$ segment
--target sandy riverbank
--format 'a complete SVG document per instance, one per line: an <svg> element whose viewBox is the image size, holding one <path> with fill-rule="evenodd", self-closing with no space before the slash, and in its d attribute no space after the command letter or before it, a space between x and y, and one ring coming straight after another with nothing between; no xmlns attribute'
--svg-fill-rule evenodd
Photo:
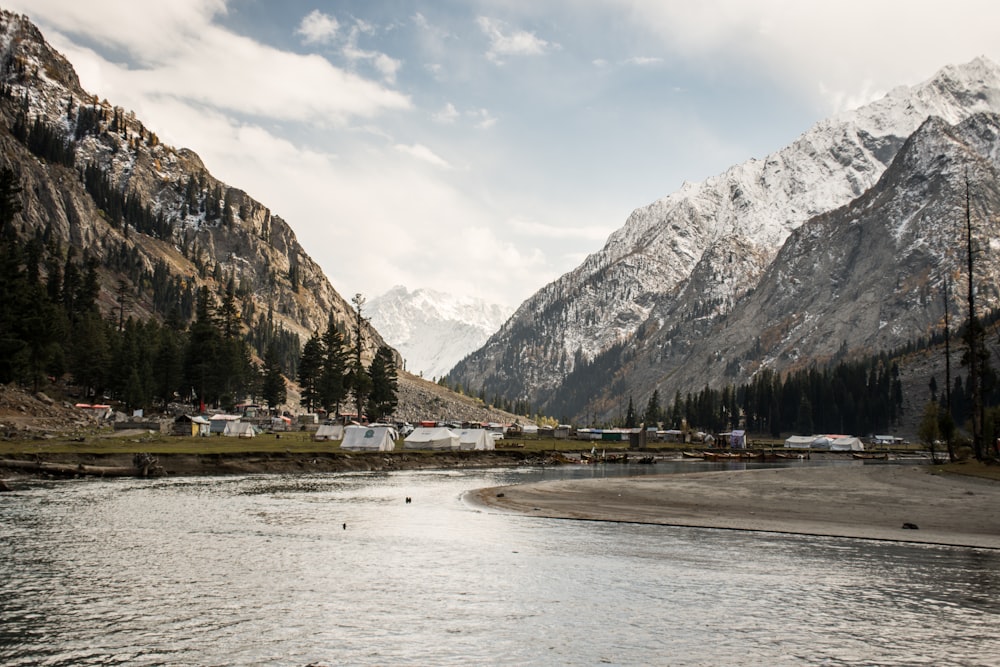
<svg viewBox="0 0 1000 667"><path fill-rule="evenodd" d="M954 475L932 475L925 466L871 464L710 472L589 480L553 481L477 490L468 499L494 509L519 512L540 517L626 522L891 540L1000 549L1000 482ZM904 524L917 525L917 529L902 528Z"/></svg>
<svg viewBox="0 0 1000 667"><path fill-rule="evenodd" d="M198 454L154 453L157 469L151 476L212 476L238 474L278 474L387 471L421 469L495 467L525 465L543 465L547 458L543 453L496 451L418 452L238 452ZM15 481L34 478L62 477L139 476L133 469L133 453L115 454L30 454L0 456L0 480ZM41 464L36 470L27 469L25 463Z"/></svg>

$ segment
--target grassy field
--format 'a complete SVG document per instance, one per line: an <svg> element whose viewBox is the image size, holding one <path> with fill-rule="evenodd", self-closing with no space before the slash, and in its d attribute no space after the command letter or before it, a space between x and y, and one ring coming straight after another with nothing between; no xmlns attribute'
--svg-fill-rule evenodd
<svg viewBox="0 0 1000 667"><path fill-rule="evenodd" d="M334 454L352 454L340 448L339 442L315 442L306 431L261 435L251 439L225 437L218 435L207 437L188 437L159 434L115 433L107 430L80 437L1 441L0 456L14 458L53 455L91 455L100 456L145 453L157 455L199 455ZM497 453L589 452L593 447L599 452L618 453L629 450L627 442L600 442L569 439L509 439L498 442ZM972 461L931 466L931 474L958 474L1000 481L1000 466ZM687 443L650 443L645 452L668 455L698 448ZM405 450L403 440L397 440L395 452L431 457L453 453L449 451ZM753 449L783 449L782 441L755 440L752 444Z"/></svg>
<svg viewBox="0 0 1000 667"><path fill-rule="evenodd" d="M342 452L338 442L317 442L312 440L310 433L302 431L260 435L251 439L235 438L216 435L208 437L189 437L158 434L136 434L116 435L109 430L80 438L54 438L0 442L0 455L63 454L123 454L141 452L162 454L278 453L325 453ZM620 452L628 449L628 442L599 442L548 438L544 439L509 439L498 442L497 451L551 452L556 451L568 452L589 451L596 446L597 451ZM648 451L669 453L690 449L690 445L663 443L650 443ZM403 440L397 440L395 451L403 451Z"/></svg>

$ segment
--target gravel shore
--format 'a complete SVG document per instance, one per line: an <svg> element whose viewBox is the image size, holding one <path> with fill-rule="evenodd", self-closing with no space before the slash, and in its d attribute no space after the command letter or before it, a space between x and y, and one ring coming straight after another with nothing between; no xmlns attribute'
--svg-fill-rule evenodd
<svg viewBox="0 0 1000 667"><path fill-rule="evenodd" d="M730 471L583 480L554 481L484 489L469 493L470 501L498 510L519 512L538 517L641 523L901 541L1000 549L1000 483L971 477L931 474L928 466L866 464Z"/></svg>

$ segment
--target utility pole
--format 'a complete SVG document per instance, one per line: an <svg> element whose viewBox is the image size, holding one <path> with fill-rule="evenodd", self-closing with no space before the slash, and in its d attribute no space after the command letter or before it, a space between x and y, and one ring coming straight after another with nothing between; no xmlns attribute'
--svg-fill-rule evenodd
<svg viewBox="0 0 1000 667"><path fill-rule="evenodd" d="M944 331L946 372L945 385L945 410L944 421L948 426L945 437L950 463L955 461L953 442L951 391L951 365L950 342L949 306L950 294L950 282L946 273L944 289Z"/></svg>

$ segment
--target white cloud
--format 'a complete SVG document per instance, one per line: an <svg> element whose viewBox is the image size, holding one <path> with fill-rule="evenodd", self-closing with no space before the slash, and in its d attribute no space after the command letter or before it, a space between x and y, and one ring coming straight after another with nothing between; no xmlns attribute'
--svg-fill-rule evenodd
<svg viewBox="0 0 1000 667"><path fill-rule="evenodd" d="M481 29L490 38L490 47L486 54L488 59L502 65L502 56L527 56L542 55L558 46L538 37L532 33L522 30L504 31L507 27L502 21L482 16L476 20Z"/></svg>
<svg viewBox="0 0 1000 667"><path fill-rule="evenodd" d="M397 144L393 147L400 152L406 154L435 166L447 169L451 168L447 161L436 154L430 149L425 146L418 144L409 145Z"/></svg>
<svg viewBox="0 0 1000 667"><path fill-rule="evenodd" d="M624 61L624 64L641 66L645 66L659 64L663 62L663 59L658 57L647 57L638 56L629 58Z"/></svg>
<svg viewBox="0 0 1000 667"><path fill-rule="evenodd" d="M605 241L614 230L614 227L596 226L583 226L565 227L547 224L535 220L520 218L515 218L508 221L508 226L513 232L524 236L546 239L564 240L568 239L594 241L596 242Z"/></svg>
<svg viewBox="0 0 1000 667"><path fill-rule="evenodd" d="M88 0L84 2L68 2L64 0L7 0L3 6L26 13L33 21L43 19L50 26L70 34L85 35L104 45L124 51L141 62L156 62L177 52L178 48L193 41L205 26L210 25L214 18L227 12L226 0L173 0L169 2L137 2L130 0Z"/></svg>
<svg viewBox="0 0 1000 667"><path fill-rule="evenodd" d="M496 124L497 120L487 109L478 109L467 112L467 115L473 118L475 122L475 126L480 129L490 129Z"/></svg>
<svg viewBox="0 0 1000 667"><path fill-rule="evenodd" d="M324 43L332 41L337 34L340 26L336 18L318 10L314 10L303 18L295 34L302 35L305 43Z"/></svg>
<svg viewBox="0 0 1000 667"><path fill-rule="evenodd" d="M435 120L441 123L448 124L452 124L460 115L455 106L449 102L438 112L434 116Z"/></svg>
<svg viewBox="0 0 1000 667"><path fill-rule="evenodd" d="M953 0L944 11L938 3L903 0L842 0L836 3L792 2L785 0L706 0L696 3L662 2L658 0L627 0L628 16L641 32L655 37L665 52L705 69L736 68L766 76L799 95L811 96L829 112L851 108L874 99L897 85L919 83L947 63L964 63L985 52L997 60L996 3L991 0ZM604 5L614 12L623 8L620 0L605 0Z"/></svg>
<svg viewBox="0 0 1000 667"><path fill-rule="evenodd" d="M202 19L206 22L193 31L191 25L175 26L179 31L169 41L173 50L160 43L148 48L139 43L125 44L142 65L134 67L107 61L92 50L80 46L58 33L46 35L76 66L84 86L124 107L139 111L144 101L174 98L238 114L283 121L305 122L318 125L343 125L355 119L374 117L388 110L407 110L412 106L408 96L335 66L319 55L303 55L277 49L222 29L210 23L211 15L203 12Z"/></svg>

